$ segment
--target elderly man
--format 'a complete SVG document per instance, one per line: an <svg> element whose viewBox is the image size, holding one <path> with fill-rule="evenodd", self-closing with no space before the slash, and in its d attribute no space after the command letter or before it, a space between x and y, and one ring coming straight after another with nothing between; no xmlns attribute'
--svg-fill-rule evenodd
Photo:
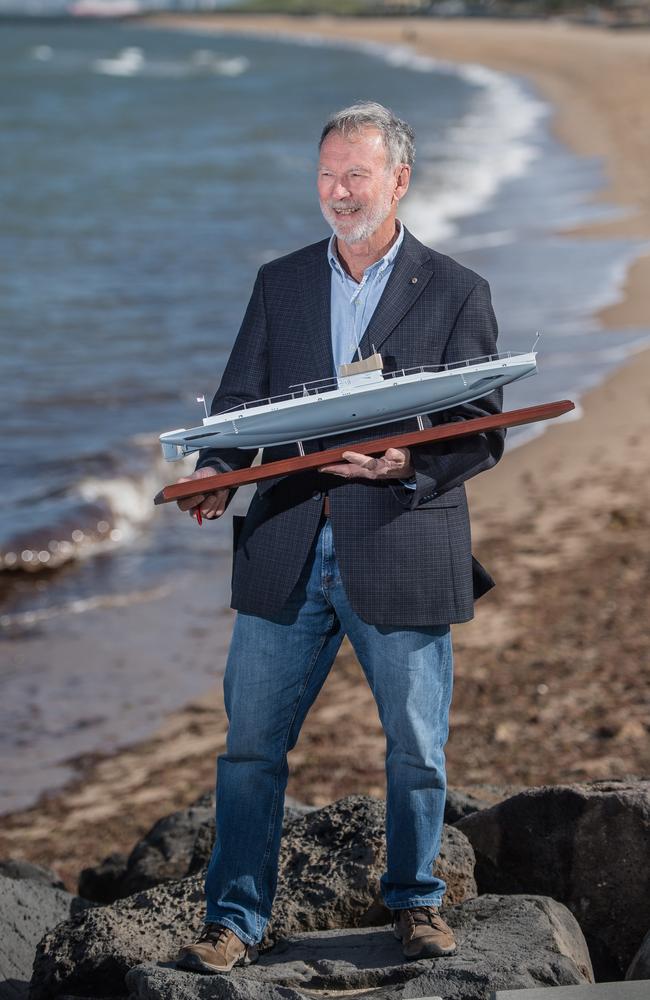
<svg viewBox="0 0 650 1000"><path fill-rule="evenodd" d="M238 609L224 681L229 727L226 752L218 760L216 841L206 878L207 920L199 940L184 947L177 962L182 968L220 974L255 960L275 896L288 756L347 633L373 692L387 740L387 866L380 888L407 958L445 956L456 950L453 934L438 912L446 885L432 870L439 851L446 793L444 749L452 687L451 623L471 619L474 600L492 586L491 578L471 556L468 511L462 482L499 461L504 434L495 432L453 442L390 450L374 460L350 448L341 464L260 483L245 518L234 518L233 608ZM322 130L318 171L319 202L333 236L261 267L241 328L212 405L212 412L286 391L294 384L332 376L357 353L381 352L385 370L450 363L494 353L497 331L487 283L473 272L418 242L396 218L397 207L408 189L414 155L413 131L383 106L368 102L335 113ZM235 449L202 451L192 479L251 464L252 453ZM307 444L310 451L416 429L415 419ZM423 418L428 424L499 412L500 395ZM231 494L222 490L178 505L208 519L221 517ZM297 454L294 445L265 449L265 462Z"/></svg>

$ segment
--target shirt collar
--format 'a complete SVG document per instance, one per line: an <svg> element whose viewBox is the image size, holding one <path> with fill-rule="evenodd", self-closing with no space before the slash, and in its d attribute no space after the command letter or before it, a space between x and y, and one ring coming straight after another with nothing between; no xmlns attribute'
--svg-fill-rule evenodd
<svg viewBox="0 0 650 1000"><path fill-rule="evenodd" d="M369 272L374 270L379 274L392 265L403 241L404 237L404 227L398 219L396 219L396 224L398 228L398 234L395 241L384 256L365 269L363 281ZM336 237L333 232L328 245L328 260L331 268L339 273L345 278L349 278L349 276L340 263L336 250Z"/></svg>

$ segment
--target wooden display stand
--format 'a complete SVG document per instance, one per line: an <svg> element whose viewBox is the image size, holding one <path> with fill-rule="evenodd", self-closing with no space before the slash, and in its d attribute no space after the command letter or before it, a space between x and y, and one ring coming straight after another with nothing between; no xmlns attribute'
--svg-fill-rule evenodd
<svg viewBox="0 0 650 1000"><path fill-rule="evenodd" d="M344 452L353 451L370 456L384 453L388 448L407 447L433 441L446 441L498 429L511 427L554 418L573 410L576 406L570 399L553 402L504 412L499 414L448 423L420 430L364 442L350 444L242 469L166 486L154 497L154 504L158 505L205 494L280 476L317 468L341 461Z"/></svg>

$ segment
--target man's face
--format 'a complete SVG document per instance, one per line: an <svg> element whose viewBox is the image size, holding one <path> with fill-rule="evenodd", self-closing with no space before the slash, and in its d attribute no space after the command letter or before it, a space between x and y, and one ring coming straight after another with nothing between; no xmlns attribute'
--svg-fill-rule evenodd
<svg viewBox="0 0 650 1000"><path fill-rule="evenodd" d="M318 172L318 189L321 211L338 238L348 244L366 241L396 209L399 199L407 187L401 188L399 178L408 168L390 168L387 163L387 157L381 133L376 128L367 128L347 137L335 131L329 133L321 147Z"/></svg>

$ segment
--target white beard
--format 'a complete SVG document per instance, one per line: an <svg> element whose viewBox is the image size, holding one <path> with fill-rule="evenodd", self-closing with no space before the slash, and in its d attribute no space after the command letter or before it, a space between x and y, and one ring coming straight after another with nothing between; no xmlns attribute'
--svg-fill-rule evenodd
<svg viewBox="0 0 650 1000"><path fill-rule="evenodd" d="M392 193L388 193L385 200L372 208L368 208L356 202L346 203L337 202L321 203L321 211L337 238L348 244L353 244L367 241L385 221L392 209ZM353 226L347 226L344 220L348 220L350 216L339 216L334 208L357 208L358 212L354 212L355 220Z"/></svg>

